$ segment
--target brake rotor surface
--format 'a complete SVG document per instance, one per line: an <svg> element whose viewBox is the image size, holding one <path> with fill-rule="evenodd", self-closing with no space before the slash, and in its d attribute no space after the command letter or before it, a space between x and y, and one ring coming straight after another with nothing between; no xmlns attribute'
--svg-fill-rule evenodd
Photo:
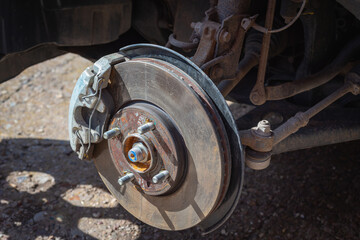
<svg viewBox="0 0 360 240"><path fill-rule="evenodd" d="M110 77L109 90L115 101L118 111L112 118L109 129L119 128L119 135L107 141L103 141L95 146L94 153L94 160L101 177L108 188L126 210L145 223L158 228L169 230L180 230L192 227L200 223L218 208L226 195L230 180L231 164L231 154L227 134L221 118L213 103L194 80L183 71L171 64L158 59L148 58L137 58L120 63L115 66ZM130 150L137 144L141 144L141 161L137 160ZM152 179L157 173L168 171L168 178L156 183ZM138 127L147 123L154 123L154 129L145 133L139 132ZM120 186L117 179L131 173L133 174L132 181Z"/></svg>

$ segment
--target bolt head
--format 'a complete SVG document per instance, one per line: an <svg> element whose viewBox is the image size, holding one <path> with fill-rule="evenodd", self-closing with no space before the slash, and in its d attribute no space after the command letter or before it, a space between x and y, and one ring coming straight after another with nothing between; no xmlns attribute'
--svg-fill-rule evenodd
<svg viewBox="0 0 360 240"><path fill-rule="evenodd" d="M227 43L231 40L231 34L228 32L224 30L221 32L221 33L220 37L222 42Z"/></svg>

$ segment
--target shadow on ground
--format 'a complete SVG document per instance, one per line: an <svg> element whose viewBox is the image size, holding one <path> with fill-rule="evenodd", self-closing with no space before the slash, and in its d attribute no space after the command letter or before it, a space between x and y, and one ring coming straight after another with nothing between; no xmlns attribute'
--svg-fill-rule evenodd
<svg viewBox="0 0 360 240"><path fill-rule="evenodd" d="M126 212L110 195L101 181L92 163L82 162L72 152L67 141L40 139L3 139L0 143L0 234L0 238L21 239L175 239L198 239L202 236L196 228L174 233L155 229L140 222ZM360 239L360 141L348 143L285 154L273 157L271 166L267 170L258 172L247 169L243 193L239 206L224 227L205 237L207 239Z"/></svg>

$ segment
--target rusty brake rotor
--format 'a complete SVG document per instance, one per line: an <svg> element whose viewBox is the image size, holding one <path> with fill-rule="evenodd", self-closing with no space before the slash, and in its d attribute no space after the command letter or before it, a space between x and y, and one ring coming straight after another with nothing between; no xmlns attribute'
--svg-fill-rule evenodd
<svg viewBox="0 0 360 240"><path fill-rule="evenodd" d="M222 224L232 212L240 194L243 168L241 156L242 152L236 129L232 125L232 116L225 110L221 108L225 101L210 97L204 88L191 70L194 66L189 64L174 53L151 45L133 47L123 49L127 60L114 66L110 76L108 90L114 99L115 106L118 111L111 119L108 130L117 132L112 138L95 145L94 152L95 164L105 184L125 209L142 221L154 227L169 230L180 230L189 228L199 224L207 231L211 230ZM236 166L237 178L232 175ZM145 54L154 51L158 54ZM235 146L232 139L236 139Z"/></svg>

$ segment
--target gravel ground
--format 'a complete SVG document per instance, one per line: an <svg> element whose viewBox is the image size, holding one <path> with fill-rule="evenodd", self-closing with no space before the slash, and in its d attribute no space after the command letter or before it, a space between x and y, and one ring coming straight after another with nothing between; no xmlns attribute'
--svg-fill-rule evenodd
<svg viewBox="0 0 360 240"><path fill-rule="evenodd" d="M92 63L72 54L68 54L27 69L17 77L0 85L0 239L360 239L360 154L359 141L274 156L270 167L263 171L254 171L247 168L243 193L240 203L230 219L222 228L203 238L197 228L179 232L169 232L156 229L142 223L127 213L108 192L99 177L93 164L79 161L68 145L67 114L70 97L77 78L86 66ZM237 114L243 106L232 105Z"/></svg>

